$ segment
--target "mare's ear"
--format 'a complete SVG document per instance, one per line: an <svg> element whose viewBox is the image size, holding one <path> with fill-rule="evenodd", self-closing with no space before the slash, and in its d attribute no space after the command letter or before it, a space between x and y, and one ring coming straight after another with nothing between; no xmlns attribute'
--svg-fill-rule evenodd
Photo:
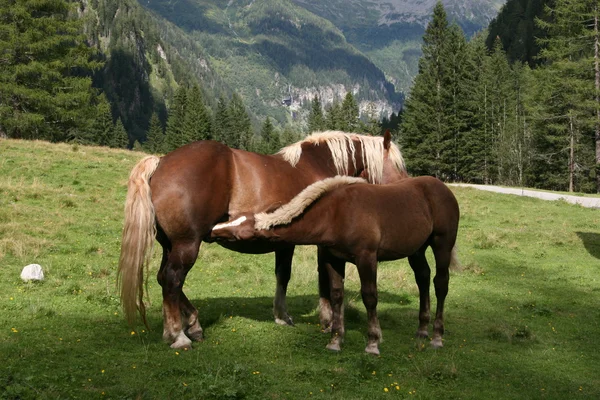
<svg viewBox="0 0 600 400"><path fill-rule="evenodd" d="M384 148L385 150L389 150L391 143L391 134L389 129L388 128L385 132L384 137Z"/></svg>

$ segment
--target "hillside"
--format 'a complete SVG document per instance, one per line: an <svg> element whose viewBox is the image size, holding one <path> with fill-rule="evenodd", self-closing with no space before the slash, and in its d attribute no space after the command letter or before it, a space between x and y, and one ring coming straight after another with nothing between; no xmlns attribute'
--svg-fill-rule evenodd
<svg viewBox="0 0 600 400"><path fill-rule="evenodd" d="M318 0L292 0L297 4L330 21L342 31L349 43L356 47L386 73L386 77L395 85L398 91L408 92L418 71L418 60L421 54L421 38L430 19L436 0L413 1L405 0L333 0L325 2ZM442 1L450 19L458 24L468 37L480 30L484 29L497 14L505 0L445 0Z"/></svg>
<svg viewBox="0 0 600 400"><path fill-rule="evenodd" d="M142 139L148 128L151 112L158 112L164 124L169 103L179 84L198 82L202 86L206 100L214 110L218 96L228 97L234 92L240 93L256 126L267 114L283 125L290 122L304 126L308 112L308 102L317 94L325 106L343 98L347 91L351 91L358 100L361 111L373 106L382 117L399 109L417 71L422 35L435 1L431 0L415 3L404 1L346 1L334 0L326 3L308 0L224 1L188 0L173 2L166 0L119 0L115 1L98 0L83 3L89 41L100 49L107 65L95 78L95 85L103 88L113 108L113 117L122 119L132 139ZM494 16L501 1L452 1L445 2L450 17L455 19L467 33L480 29Z"/></svg>
<svg viewBox="0 0 600 400"><path fill-rule="evenodd" d="M302 119L307 110L301 111L303 105L317 93L326 105L341 99L350 90L362 102L361 108L365 109L368 102L375 102L379 110L387 115L398 108L402 101L402 97L376 65L347 41L343 33L331 22L285 0L218 2L199 0L173 3L165 0L155 0L141 4L159 16L163 37L176 48L188 51L187 57L212 70L226 81L232 89L241 94L251 111L258 115L269 115L281 122L298 118ZM185 37L196 43L198 50L183 46L181 40ZM174 26L180 28L179 38L165 33ZM284 99L291 101L290 109L282 105Z"/></svg>

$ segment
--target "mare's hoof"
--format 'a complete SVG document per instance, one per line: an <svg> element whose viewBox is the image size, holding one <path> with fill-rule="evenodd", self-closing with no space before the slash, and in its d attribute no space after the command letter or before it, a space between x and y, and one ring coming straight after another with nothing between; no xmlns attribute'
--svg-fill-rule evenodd
<svg viewBox="0 0 600 400"><path fill-rule="evenodd" d="M203 335L203 331L201 330L197 330L199 331L191 332L189 331L185 334L193 341L200 342L204 341Z"/></svg>
<svg viewBox="0 0 600 400"><path fill-rule="evenodd" d="M275 317L275 323L279 325L295 326L292 319L289 315L286 315L283 319L281 318Z"/></svg>
<svg viewBox="0 0 600 400"><path fill-rule="evenodd" d="M378 355L380 355L380 352L377 344L370 344L365 348L365 352L369 354Z"/></svg>
<svg viewBox="0 0 600 400"><path fill-rule="evenodd" d="M171 345L170 347L174 349L191 349L192 347L192 342L185 334L181 333L177 338Z"/></svg>
<svg viewBox="0 0 600 400"><path fill-rule="evenodd" d="M423 339L428 337L428 331L426 330L418 330L416 333L415 337Z"/></svg>
<svg viewBox="0 0 600 400"><path fill-rule="evenodd" d="M336 352L340 352L341 350L340 344L338 343L329 343L326 347L328 350Z"/></svg>
<svg viewBox="0 0 600 400"><path fill-rule="evenodd" d="M430 344L433 349L438 349L443 347L442 339L440 338L434 338L431 342Z"/></svg>

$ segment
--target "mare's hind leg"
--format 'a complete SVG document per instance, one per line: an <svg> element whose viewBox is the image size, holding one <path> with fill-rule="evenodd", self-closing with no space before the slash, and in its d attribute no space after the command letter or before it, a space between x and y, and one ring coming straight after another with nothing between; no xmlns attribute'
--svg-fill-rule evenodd
<svg viewBox="0 0 600 400"><path fill-rule="evenodd" d="M420 303L419 312L419 325L416 336L420 338L424 338L428 337L428 325L430 321L430 297L429 293L430 285L430 269L425 256L425 247L408 258L411 267L415 275L415 279L419 290Z"/></svg>
<svg viewBox="0 0 600 400"><path fill-rule="evenodd" d="M187 300L183 294L182 289L187 274L195 262L199 248L199 242L190 241L173 244L171 250L167 252L166 261L161 267L158 276L158 281L162 287L163 301L163 311L164 323L163 338L167 343L171 343L171 348L187 348L191 347L191 340L185 335L182 317L182 306L187 306L182 303L182 297Z"/></svg>
<svg viewBox="0 0 600 400"><path fill-rule="evenodd" d="M183 318L182 325L184 330L187 337L194 341L203 341L203 331L199 321L198 315L198 311L192 304L187 297L183 291L181 291L180 296L180 301L181 313Z"/></svg>
<svg viewBox="0 0 600 400"><path fill-rule="evenodd" d="M367 353L378 355L380 354L378 346L381 341L382 335L378 318L377 313L378 296L377 289L377 261L375 253L364 256L357 260L357 266L361 282L361 294L363 302L367 311L368 323L368 343L365 349Z"/></svg>
<svg viewBox="0 0 600 400"><path fill-rule="evenodd" d="M294 325L291 316L287 313L286 296L287 288L291 275L291 269L294 250L294 246L279 249L275 251L275 269L277 284L273 305L273 311L276 324L285 325Z"/></svg>
<svg viewBox="0 0 600 400"><path fill-rule="evenodd" d="M323 332L327 333L331 332L331 327L333 315L331 303L331 292L330 283L329 268L332 268L336 271L345 271L345 261L336 258L328 257L326 249L319 246L318 249L318 278L320 298L319 303L319 319ZM342 274L343 279L344 274Z"/></svg>
<svg viewBox="0 0 600 400"><path fill-rule="evenodd" d="M434 322L434 331L431 346L434 348L438 348L443 347L442 337L444 332L444 319L443 315L445 299L448 293L449 275L449 268L452 257L452 250L453 246L448 246L447 243L437 243L441 241L437 237L432 246L436 262L436 274L433 281L434 281L435 292L437 301L436 310L436 314Z"/></svg>

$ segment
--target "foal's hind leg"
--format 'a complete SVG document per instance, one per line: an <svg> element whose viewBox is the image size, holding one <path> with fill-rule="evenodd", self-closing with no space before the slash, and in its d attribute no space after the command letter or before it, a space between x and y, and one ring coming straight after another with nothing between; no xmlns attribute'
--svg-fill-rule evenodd
<svg viewBox="0 0 600 400"><path fill-rule="evenodd" d="M199 242L193 242L174 243L166 258L166 262L162 265L158 275L158 281L162 287L163 299L163 307L164 327L163 336L164 340L171 344L171 348L187 348L191 347L191 340L185 335L182 320L182 306L188 309L188 305L184 303L187 299L183 294L182 290L185 278L195 261L199 250Z"/></svg>
<svg viewBox="0 0 600 400"><path fill-rule="evenodd" d="M420 303L419 312L419 326L416 335L419 338L424 338L428 337L428 325L430 321L430 297L429 293L430 285L430 269L425 256L425 247L408 258L411 267L415 275L415 279L419 290Z"/></svg>
<svg viewBox="0 0 600 400"><path fill-rule="evenodd" d="M434 331L431 346L435 348L443 347L442 337L444 332L444 319L443 315L445 299L448 293L449 275L449 268L452 257L452 246L450 246L445 243L437 244L438 240L434 240L434 244L432 246L436 262L436 274L434 278L434 284L437 302L436 309L436 314L434 322Z"/></svg>
<svg viewBox="0 0 600 400"><path fill-rule="evenodd" d="M275 252L275 259L276 265L275 269L277 284L273 305L273 311L276 323L282 325L294 325L291 316L287 313L286 296L287 288L291 275L291 269L294 250L294 246L277 249Z"/></svg>
<svg viewBox="0 0 600 400"><path fill-rule="evenodd" d="M341 271L343 280L345 271L345 261L337 258L329 257L326 249L319 246L318 249L318 280L320 297L319 304L319 319L323 332L327 333L331 332L331 327L333 315L331 301L331 292L329 270L331 268L336 271Z"/></svg>
<svg viewBox="0 0 600 400"><path fill-rule="evenodd" d="M382 336L379 321L377 315L378 294L377 291L377 261L375 253L364 256L357 260L357 266L361 282L361 293L364 305L367 311L368 323L368 343L365 352L377 355L380 354L378 346L381 341Z"/></svg>

